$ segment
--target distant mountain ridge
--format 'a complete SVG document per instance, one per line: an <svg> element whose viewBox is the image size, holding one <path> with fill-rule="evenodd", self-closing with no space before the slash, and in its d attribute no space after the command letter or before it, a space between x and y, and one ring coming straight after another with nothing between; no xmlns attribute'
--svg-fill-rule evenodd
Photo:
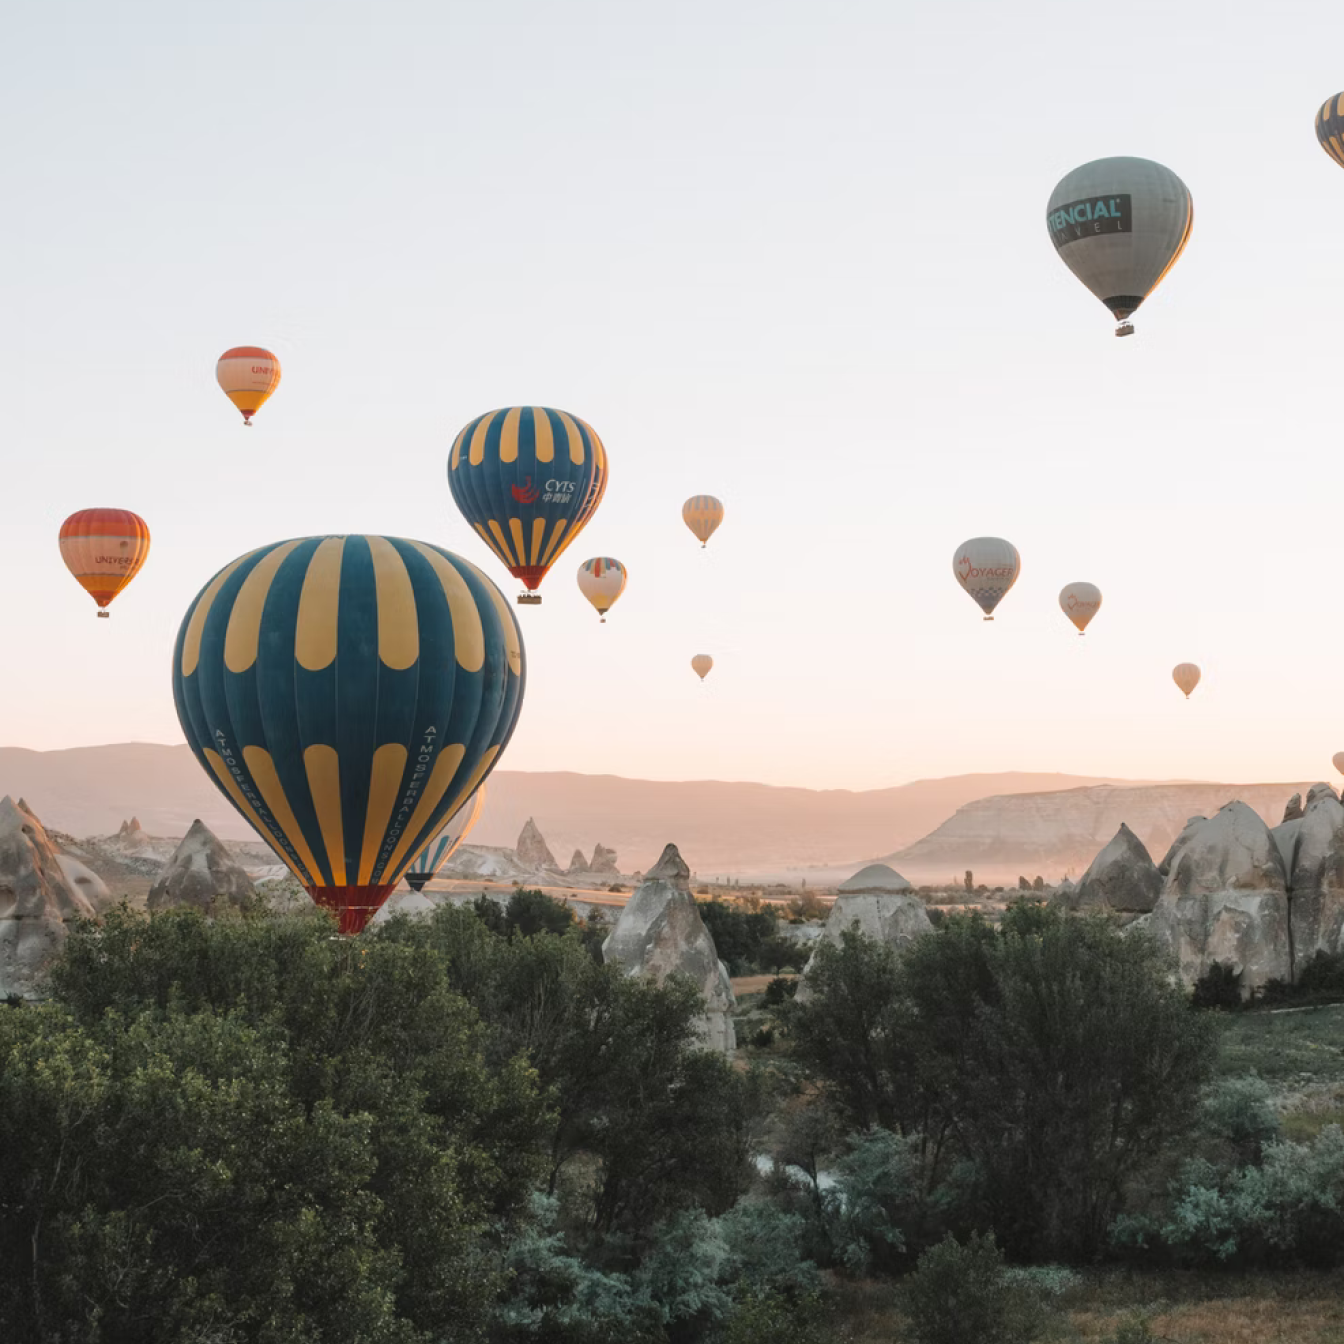
<svg viewBox="0 0 1344 1344"><path fill-rule="evenodd" d="M669 840L675 841L698 872L706 875L763 873L818 866L858 866L871 856L914 844L975 799L1020 793L1043 794L1094 785L1136 786L1134 782L1046 773L971 774L868 791L818 790L722 781L662 782L566 772L503 771L491 774L486 806L471 839L476 844L512 847L528 818L533 816L550 847L562 855L600 843L616 850L623 872L647 869ZM47 824L76 836L113 835L123 820L135 814L150 835L181 837L198 817L223 840L252 840L256 835L211 784L185 745L132 743L43 752L0 747L0 795L25 796Z"/></svg>

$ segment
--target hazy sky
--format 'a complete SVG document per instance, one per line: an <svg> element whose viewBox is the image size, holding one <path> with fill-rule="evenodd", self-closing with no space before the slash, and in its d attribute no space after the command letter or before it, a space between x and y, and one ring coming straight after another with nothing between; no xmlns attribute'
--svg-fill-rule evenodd
<svg viewBox="0 0 1344 1344"><path fill-rule="evenodd" d="M518 587L456 514L444 475L452 436L474 414L517 402L554 405L585 417L608 444L612 482L597 516L543 584L544 605L520 611L530 663L527 699L506 767L852 787L1003 768L1236 780L1318 778L1342 747L1340 318L1344 294L1344 175L1314 142L1315 108L1344 85L1344 24L1336 4L972 3L582 0L270 3L260 7L18 0L0 54L6 157L0 345L7 569L0 664L0 744L47 748L126 740L179 741L168 658L182 612L217 568L257 544L316 532L379 531L447 544L483 566L511 598ZM1116 153L1158 158L1184 178L1196 202L1192 242L1125 339L1054 253L1043 218L1053 184L1079 162ZM55 535L68 512L95 504L135 508L153 531L152 557L104 622L61 564ZM984 532L1016 543L1024 572L989 626L951 576L953 548ZM248 431L213 381L215 357L238 342L270 345L283 359L284 384ZM578 594L573 573L592 554L619 556L631 581L605 627ZM699 491L721 496L728 520L704 553L679 520L682 499ZM1057 590L1073 579L1098 583L1105 605L1083 640L1057 609ZM1186 704L1168 675L1184 659L1203 665L1205 682ZM716 658L703 686L687 664L701 650Z"/></svg>

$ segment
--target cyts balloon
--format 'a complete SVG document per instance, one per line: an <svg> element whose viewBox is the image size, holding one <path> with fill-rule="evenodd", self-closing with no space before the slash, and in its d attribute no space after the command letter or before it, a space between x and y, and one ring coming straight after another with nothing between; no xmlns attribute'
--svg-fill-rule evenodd
<svg viewBox="0 0 1344 1344"><path fill-rule="evenodd" d="M584 562L579 568L577 576L578 585L585 598L591 603L600 615L601 621L605 624L605 614L620 596L627 582L627 571L620 561L610 557L595 557Z"/></svg>
<svg viewBox="0 0 1344 1344"><path fill-rule="evenodd" d="M995 608L1016 581L1020 570L1020 557L1015 547L1000 537L971 538L956 549L953 561L954 575L965 590L985 613L984 620L992 620Z"/></svg>
<svg viewBox="0 0 1344 1344"><path fill-rule="evenodd" d="M93 598L99 608L97 615L104 618L110 616L106 608L139 571L150 553L150 533L143 519L131 511L111 508L95 508L78 511L67 518L60 528L59 543L63 561L79 583Z"/></svg>
<svg viewBox="0 0 1344 1344"><path fill-rule="evenodd" d="M1061 608L1070 621L1075 625L1081 636L1101 605L1102 597L1099 589L1090 583L1077 582L1066 585L1061 591L1059 598Z"/></svg>
<svg viewBox="0 0 1344 1344"><path fill-rule="evenodd" d="M1134 333L1129 318L1172 267L1189 239L1193 218L1192 198L1184 183L1165 166L1142 158L1116 157L1089 162L1067 174L1054 188L1047 207L1047 229L1060 257L1086 287L1111 310L1117 321L1117 337Z"/></svg>
<svg viewBox="0 0 1344 1344"><path fill-rule="evenodd" d="M706 546L708 540L721 524L724 517L724 506L716 497L709 495L696 495L688 499L683 506L682 514L685 524L702 543L702 549Z"/></svg>
<svg viewBox="0 0 1344 1344"><path fill-rule="evenodd" d="M241 346L229 349L217 360L216 377L221 388L242 414L245 425L250 426L251 417L272 394L281 381L281 369L279 360L273 353L261 347Z"/></svg>
<svg viewBox="0 0 1344 1344"><path fill-rule="evenodd" d="M521 579L528 591L517 598L521 604L536 604L542 599L534 592L553 563L579 533L599 505L607 483L607 454L599 438L585 422L565 412L541 407L511 407L474 418L457 436L449 456L448 477L453 499L467 521L515 577Z"/></svg>
<svg viewBox="0 0 1344 1344"><path fill-rule="evenodd" d="M173 690L178 716L188 743L211 779L285 862L319 905L337 914L342 933L360 932L413 860L493 769L517 722L525 685L524 651L514 615L496 587L469 562L426 542L378 536L339 535L280 541L239 557L213 577L191 604L179 628L173 658Z"/></svg>

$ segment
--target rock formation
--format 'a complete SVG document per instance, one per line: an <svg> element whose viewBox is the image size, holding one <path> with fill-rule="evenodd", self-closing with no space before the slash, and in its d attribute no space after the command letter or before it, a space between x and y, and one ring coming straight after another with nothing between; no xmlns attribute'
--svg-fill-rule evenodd
<svg viewBox="0 0 1344 1344"><path fill-rule="evenodd" d="M436 901L422 893L411 890L399 890L393 892L375 914L371 923L378 924L387 922L393 915L405 914L413 918L422 918L431 915L437 908Z"/></svg>
<svg viewBox="0 0 1344 1344"><path fill-rule="evenodd" d="M589 872L588 861L581 850L576 849L566 870L567 876Z"/></svg>
<svg viewBox="0 0 1344 1344"><path fill-rule="evenodd" d="M36 997L45 968L59 952L67 936L66 921L95 915L91 905L63 874L55 849L36 816L7 796L0 800L0 995Z"/></svg>
<svg viewBox="0 0 1344 1344"><path fill-rule="evenodd" d="M607 848L598 842L595 847L592 859L587 869L594 873L609 875L619 875L619 870L617 866L617 854L615 850Z"/></svg>
<svg viewBox="0 0 1344 1344"><path fill-rule="evenodd" d="M1117 833L1092 862L1075 889L1067 894L1066 904L1070 910L1095 909L1139 913L1151 912L1157 902L1164 882L1147 849L1123 822Z"/></svg>
<svg viewBox="0 0 1344 1344"><path fill-rule="evenodd" d="M836 891L841 895L907 893L913 890L912 885L890 866L882 863L874 863L863 868L839 885Z"/></svg>
<svg viewBox="0 0 1344 1344"><path fill-rule="evenodd" d="M148 909L152 912L178 906L188 906L208 915L221 913L241 906L256 895L252 882L223 845L200 819L195 819L148 895Z"/></svg>
<svg viewBox="0 0 1344 1344"><path fill-rule="evenodd" d="M1344 952L1344 808L1329 785L1319 785L1310 790L1304 816L1275 830L1275 839L1284 855L1288 876L1294 978L1317 952ZM1292 827L1292 835L1282 835Z"/></svg>
<svg viewBox="0 0 1344 1344"><path fill-rule="evenodd" d="M1292 794L1285 808L1281 824L1289 822L1303 817L1305 812L1302 802L1302 796L1300 792Z"/></svg>
<svg viewBox="0 0 1344 1344"><path fill-rule="evenodd" d="M736 1045L732 1014L735 1002L730 979L692 897L689 884L690 871L674 844L667 844L657 864L648 871L619 916L603 945L604 961L622 966L630 974L648 974L660 983L673 972L689 977L705 996L706 1011L696 1026L705 1047L731 1055Z"/></svg>
<svg viewBox="0 0 1344 1344"><path fill-rule="evenodd" d="M519 836L515 849L519 862L526 867L536 870L546 869L559 871L559 866L541 834L533 818L529 818Z"/></svg>
<svg viewBox="0 0 1344 1344"><path fill-rule="evenodd" d="M1165 883L1147 925L1148 931L1177 956L1182 979L1190 985L1215 962L1228 964L1241 973L1243 993L1250 991L1272 978L1292 978L1287 875L1278 842L1260 817L1242 801L1226 804L1212 818L1191 818L1164 860Z"/></svg>
<svg viewBox="0 0 1344 1344"><path fill-rule="evenodd" d="M68 883L83 896L95 913L100 913L114 901L110 890L96 873L79 860L65 853L58 853L56 859Z"/></svg>

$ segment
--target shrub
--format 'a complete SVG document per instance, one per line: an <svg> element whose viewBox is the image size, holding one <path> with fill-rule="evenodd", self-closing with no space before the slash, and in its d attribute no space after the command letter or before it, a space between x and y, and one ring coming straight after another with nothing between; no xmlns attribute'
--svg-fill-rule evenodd
<svg viewBox="0 0 1344 1344"><path fill-rule="evenodd" d="M767 1005L774 1007L780 1006L791 999L796 995L799 981L777 976L767 984L764 997Z"/></svg>
<svg viewBox="0 0 1344 1344"><path fill-rule="evenodd" d="M1049 1324L1049 1311L1035 1292L1011 1282L1004 1271L1001 1254L991 1235L973 1235L963 1246L949 1236L923 1254L916 1269L906 1281L903 1294L911 1344L1028 1344L1042 1335Z"/></svg>
<svg viewBox="0 0 1344 1344"><path fill-rule="evenodd" d="M817 1292L796 1297L773 1291L750 1291L736 1303L724 1327L723 1344L795 1344L834 1344L836 1336L826 1323Z"/></svg>
<svg viewBox="0 0 1344 1344"><path fill-rule="evenodd" d="M1226 1011L1236 1011L1242 1006L1241 975L1230 963L1214 962L1197 980L1193 988L1190 1002L1192 1008Z"/></svg>

